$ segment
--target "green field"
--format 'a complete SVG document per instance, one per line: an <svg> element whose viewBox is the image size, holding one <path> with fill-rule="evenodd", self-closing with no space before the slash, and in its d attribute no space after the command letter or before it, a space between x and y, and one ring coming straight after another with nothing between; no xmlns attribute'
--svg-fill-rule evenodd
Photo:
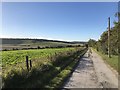
<svg viewBox="0 0 120 90"><path fill-rule="evenodd" d="M2 72L3 82L5 86L3 87L23 87L27 88L28 87L32 88L41 87L58 87L62 84L64 80L70 73L72 69L75 65L81 56L85 53L87 49L83 47L71 47L71 48L47 49L39 49L25 50L7 51L3 51L2 54ZM30 61L31 59L32 61L32 69L29 71L28 72L26 68L25 57L28 56ZM33 83L34 81L34 85ZM31 81L33 82L30 82Z"/></svg>
<svg viewBox="0 0 120 90"><path fill-rule="evenodd" d="M55 59L55 54L60 55L61 53L61 55L71 51L71 52L76 50L76 48L63 48L59 49L41 49L27 50L23 50L9 51L2 51L2 64L3 72L5 68L10 68L10 67L12 68L14 66L23 66L21 67L25 66L25 62L26 56L28 56L30 61L31 59L34 65L36 63L35 61L39 62L40 63L45 63L51 60L53 56Z"/></svg>
<svg viewBox="0 0 120 90"><path fill-rule="evenodd" d="M61 46L66 47L68 45L73 45L71 46L80 45L78 44L71 44L59 42L40 42L42 43L38 42L40 43L29 43L25 44L27 43L23 44L4 44L2 45L2 49L5 50L6 49L7 50L20 49L25 49L29 48L27 49L32 48L38 48L38 46L41 48L52 47L56 47Z"/></svg>
<svg viewBox="0 0 120 90"><path fill-rule="evenodd" d="M26 61L25 60L25 56L29 56L29 59L34 60L35 59L39 59L43 58L48 59L50 55L51 56L55 55L55 53L59 53L66 52L71 50L75 50L75 48L63 48L59 49L46 49L32 50L23 50L9 51L3 51L2 54L2 67L5 67L9 65L17 64L18 63Z"/></svg>

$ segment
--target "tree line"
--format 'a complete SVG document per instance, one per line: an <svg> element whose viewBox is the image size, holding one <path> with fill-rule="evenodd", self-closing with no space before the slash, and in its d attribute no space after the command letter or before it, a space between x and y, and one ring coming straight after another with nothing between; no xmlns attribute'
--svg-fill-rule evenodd
<svg viewBox="0 0 120 90"><path fill-rule="evenodd" d="M119 38L120 26L120 21L119 20L114 22L114 26L110 29L110 53L113 55L118 55L118 54L120 51L119 47L119 43L118 40L120 40ZM97 41L93 39L90 39L88 42L88 44L89 46L94 48L98 51L102 52L104 54L108 54L108 30L107 30L103 32L99 40ZM119 18L117 19L120 19L120 13L116 13L115 16Z"/></svg>

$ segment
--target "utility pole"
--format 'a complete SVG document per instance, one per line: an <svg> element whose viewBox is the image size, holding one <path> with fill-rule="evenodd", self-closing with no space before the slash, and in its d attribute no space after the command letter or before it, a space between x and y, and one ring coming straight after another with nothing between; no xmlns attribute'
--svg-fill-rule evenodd
<svg viewBox="0 0 120 90"><path fill-rule="evenodd" d="M108 57L110 58L111 57L110 52L110 16L108 19Z"/></svg>

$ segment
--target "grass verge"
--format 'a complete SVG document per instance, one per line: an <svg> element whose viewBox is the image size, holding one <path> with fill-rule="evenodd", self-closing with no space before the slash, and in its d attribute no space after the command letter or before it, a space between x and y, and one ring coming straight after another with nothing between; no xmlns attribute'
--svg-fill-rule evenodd
<svg viewBox="0 0 120 90"><path fill-rule="evenodd" d="M102 54L102 53L97 51L94 49L93 49L96 53L100 55L106 63L107 63L114 69L118 72L118 56L114 55L111 55L111 58L108 57L108 55Z"/></svg>
<svg viewBox="0 0 120 90"><path fill-rule="evenodd" d="M44 88L51 88L49 89L56 88L62 88L65 83L65 82L72 73L78 64L79 60L80 62L80 57L81 57L86 53L87 49L81 52L77 53L78 54L76 58L66 67L54 78L46 85L45 86Z"/></svg>

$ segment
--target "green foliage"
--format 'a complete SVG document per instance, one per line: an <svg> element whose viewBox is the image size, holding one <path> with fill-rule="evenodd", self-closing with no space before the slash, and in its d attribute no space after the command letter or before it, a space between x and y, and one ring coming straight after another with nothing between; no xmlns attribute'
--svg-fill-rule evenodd
<svg viewBox="0 0 120 90"><path fill-rule="evenodd" d="M14 65L25 62L25 58L27 54L29 56L29 60L33 60L31 61L37 60L41 60L42 62L42 60L46 61L47 60L53 56L56 54L54 53L58 54L56 53L61 53L66 52L72 50L70 51L74 51L76 49L74 48L63 48L59 49L46 49L32 50L24 50L10 51L3 51L2 54L2 66L3 68L8 67L12 65Z"/></svg>
<svg viewBox="0 0 120 90"><path fill-rule="evenodd" d="M74 70L74 69L77 65L80 57L86 53L87 49L82 49L84 50L78 51L71 57L75 57L73 59L69 58L73 61L65 67L60 73L56 75L57 76L53 78L49 83L44 86L46 88L61 88L61 85L62 87L65 83L65 80L69 77L67 76L71 76L70 75Z"/></svg>
<svg viewBox="0 0 120 90"><path fill-rule="evenodd" d="M113 55L118 55L118 44L119 46L118 41L118 37L119 35L118 34L120 30L120 22L114 22L114 27L111 28L110 33L110 53ZM107 54L108 52L108 30L106 31L104 31L101 36L100 38L101 39L97 41L93 40L90 39L88 42L89 46L94 47L92 48L96 48L96 50L102 52L103 54Z"/></svg>
<svg viewBox="0 0 120 90"><path fill-rule="evenodd" d="M88 42L88 44L90 47L94 47L96 43L96 41L92 39L91 38Z"/></svg>
<svg viewBox="0 0 120 90"><path fill-rule="evenodd" d="M18 88L16 87L32 88L36 88L45 87L46 85L50 87L58 87L62 82L66 76L70 73L72 68L75 64L77 61L78 57L79 56L83 55L86 51L86 49L84 48L63 48L59 49L46 49L42 51L43 56L48 53L49 56L49 54L53 55L52 59L51 57L47 60L42 63L37 60L40 60L36 58L36 60L34 59L35 65L32 69L32 70L28 72L25 67L21 68L17 68L16 66L12 65L12 67L10 71L6 73L4 73L3 78L4 88L7 87L11 87ZM34 50L37 52L36 54L40 52L39 50ZM30 50L29 52L32 52L33 56L34 56L33 51ZM13 53L16 55L17 51ZM27 52L27 54L31 55L32 56L31 54ZM11 51L7 51L10 52L9 55L11 52ZM23 51L24 53L27 51ZM36 57L30 57L33 58L35 58ZM39 53L38 57L40 55ZM75 62L74 63L73 63L71 62ZM11 63L10 61L9 63ZM53 53L50 53L51 52ZM7 70L7 67L6 68ZM14 68L16 69L13 69Z"/></svg>

